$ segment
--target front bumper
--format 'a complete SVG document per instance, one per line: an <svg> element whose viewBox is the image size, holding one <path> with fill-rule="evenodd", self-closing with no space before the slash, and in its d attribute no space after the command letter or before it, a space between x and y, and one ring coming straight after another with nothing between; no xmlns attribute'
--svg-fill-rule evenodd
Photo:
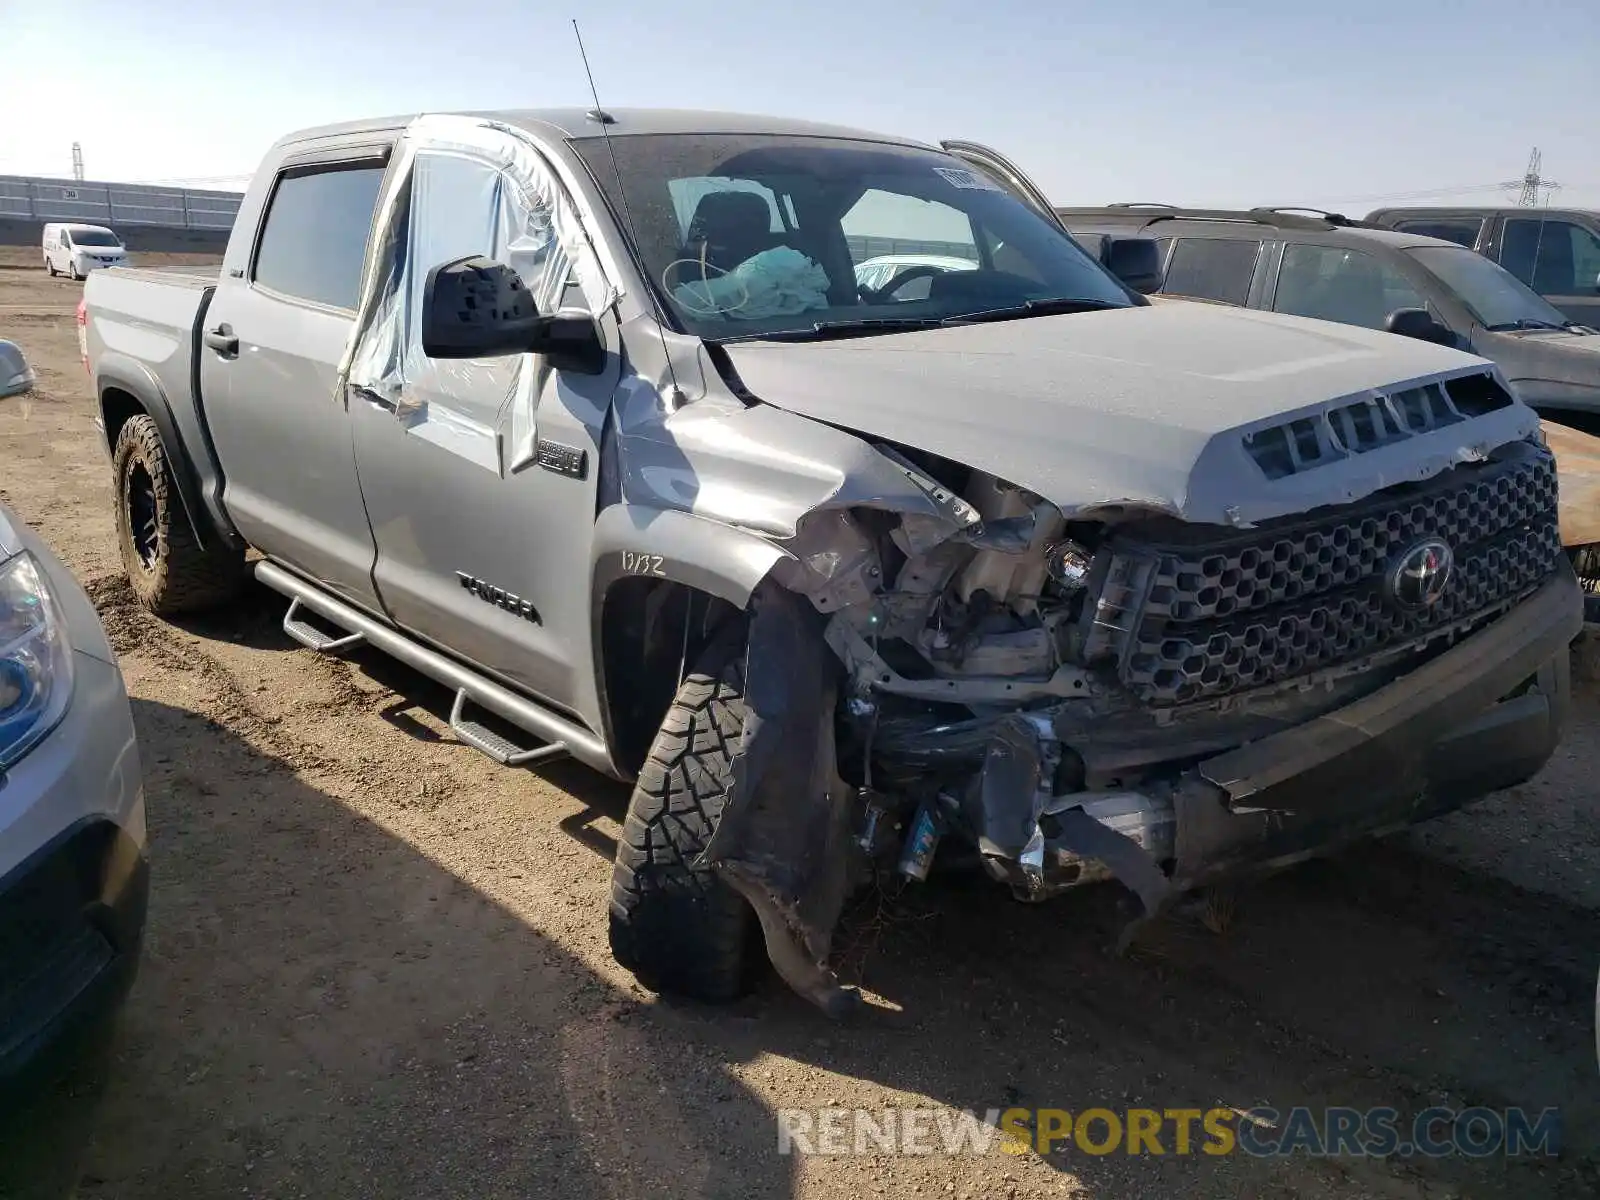
<svg viewBox="0 0 1600 1200"><path fill-rule="evenodd" d="M0 779L0 990L0 1107L24 1099L71 1060L83 1038L118 1007L137 973L148 892L144 807L137 750L128 700L117 668L80 651L76 655L74 699L61 723Z"/></svg>
<svg viewBox="0 0 1600 1200"><path fill-rule="evenodd" d="M1182 890L1255 870L1276 868L1375 833L1414 824L1530 778L1546 763L1559 741L1569 705L1570 645L1583 626L1583 593L1565 561L1558 575L1504 616L1403 677L1346 706L1290 729L1201 761L1164 785L1144 784L1137 791L1056 796L1036 808L1039 835L1019 854L994 854L995 839L979 838L991 873L1034 898L1111 873L1125 882L1153 909ZM1015 795L1016 767L1031 751L1015 739L1000 756L991 751L985 774ZM985 802L982 810L991 820L1001 806Z"/></svg>
<svg viewBox="0 0 1600 1200"><path fill-rule="evenodd" d="M137 973L148 894L148 868L145 854L126 831L105 819L91 819L75 826L0 883L0 1098L21 1099L69 1065L84 1039L121 1005Z"/></svg>

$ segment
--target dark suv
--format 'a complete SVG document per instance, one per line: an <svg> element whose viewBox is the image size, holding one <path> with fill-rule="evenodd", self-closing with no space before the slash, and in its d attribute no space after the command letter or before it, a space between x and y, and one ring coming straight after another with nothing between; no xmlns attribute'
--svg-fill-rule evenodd
<svg viewBox="0 0 1600 1200"><path fill-rule="evenodd" d="M1387 228L1456 242L1496 261L1573 320L1600 326L1600 212L1588 210L1515 207L1441 207L1437 208L1385 208L1369 213L1365 222Z"/></svg>
<svg viewBox="0 0 1600 1200"><path fill-rule="evenodd" d="M1207 300L1395 332L1470 350L1496 362L1527 403L1547 414L1600 414L1600 333L1574 323L1493 261L1450 241L1382 229L1335 214L1301 210L1256 209L1245 211L1193 210L1160 205L1117 205L1104 208L1063 208L1056 211L1079 240L1132 235L1156 239L1163 273L1159 294Z"/></svg>

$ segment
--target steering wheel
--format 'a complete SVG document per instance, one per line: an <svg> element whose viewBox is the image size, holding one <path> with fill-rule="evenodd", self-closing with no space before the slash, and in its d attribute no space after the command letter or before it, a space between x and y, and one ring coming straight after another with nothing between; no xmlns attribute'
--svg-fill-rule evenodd
<svg viewBox="0 0 1600 1200"><path fill-rule="evenodd" d="M894 293L907 284L921 278L928 278L946 273L944 268L925 264L911 266L891 277L885 284L875 289L864 287L860 289L864 299L871 303L886 303L890 301Z"/></svg>

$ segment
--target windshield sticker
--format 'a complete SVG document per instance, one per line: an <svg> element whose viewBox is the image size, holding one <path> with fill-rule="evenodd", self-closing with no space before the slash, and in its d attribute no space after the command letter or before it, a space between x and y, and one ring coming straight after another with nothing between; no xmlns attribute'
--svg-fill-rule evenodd
<svg viewBox="0 0 1600 1200"><path fill-rule="evenodd" d="M946 167L934 167L935 171L955 187L964 190L978 190L1001 191L1002 189L985 175L967 169Z"/></svg>

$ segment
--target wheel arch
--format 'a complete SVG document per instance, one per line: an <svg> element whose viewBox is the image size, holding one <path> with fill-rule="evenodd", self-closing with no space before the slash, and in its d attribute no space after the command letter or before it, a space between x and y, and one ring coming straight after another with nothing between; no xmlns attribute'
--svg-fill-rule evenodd
<svg viewBox="0 0 1600 1200"><path fill-rule="evenodd" d="M681 512L620 504L604 509L596 526L593 584L594 669L603 733L618 775L633 779L687 669L704 646L732 620L742 619L755 587L788 552L764 537Z"/></svg>
<svg viewBox="0 0 1600 1200"><path fill-rule="evenodd" d="M124 361L101 365L96 376L99 412L108 456L114 455L118 437L128 421L139 415L149 416L154 423L166 451L185 520L200 546L205 547L209 540L229 540L208 521L201 519L206 512L201 502L191 460L178 428L169 402L158 380L143 365Z"/></svg>

